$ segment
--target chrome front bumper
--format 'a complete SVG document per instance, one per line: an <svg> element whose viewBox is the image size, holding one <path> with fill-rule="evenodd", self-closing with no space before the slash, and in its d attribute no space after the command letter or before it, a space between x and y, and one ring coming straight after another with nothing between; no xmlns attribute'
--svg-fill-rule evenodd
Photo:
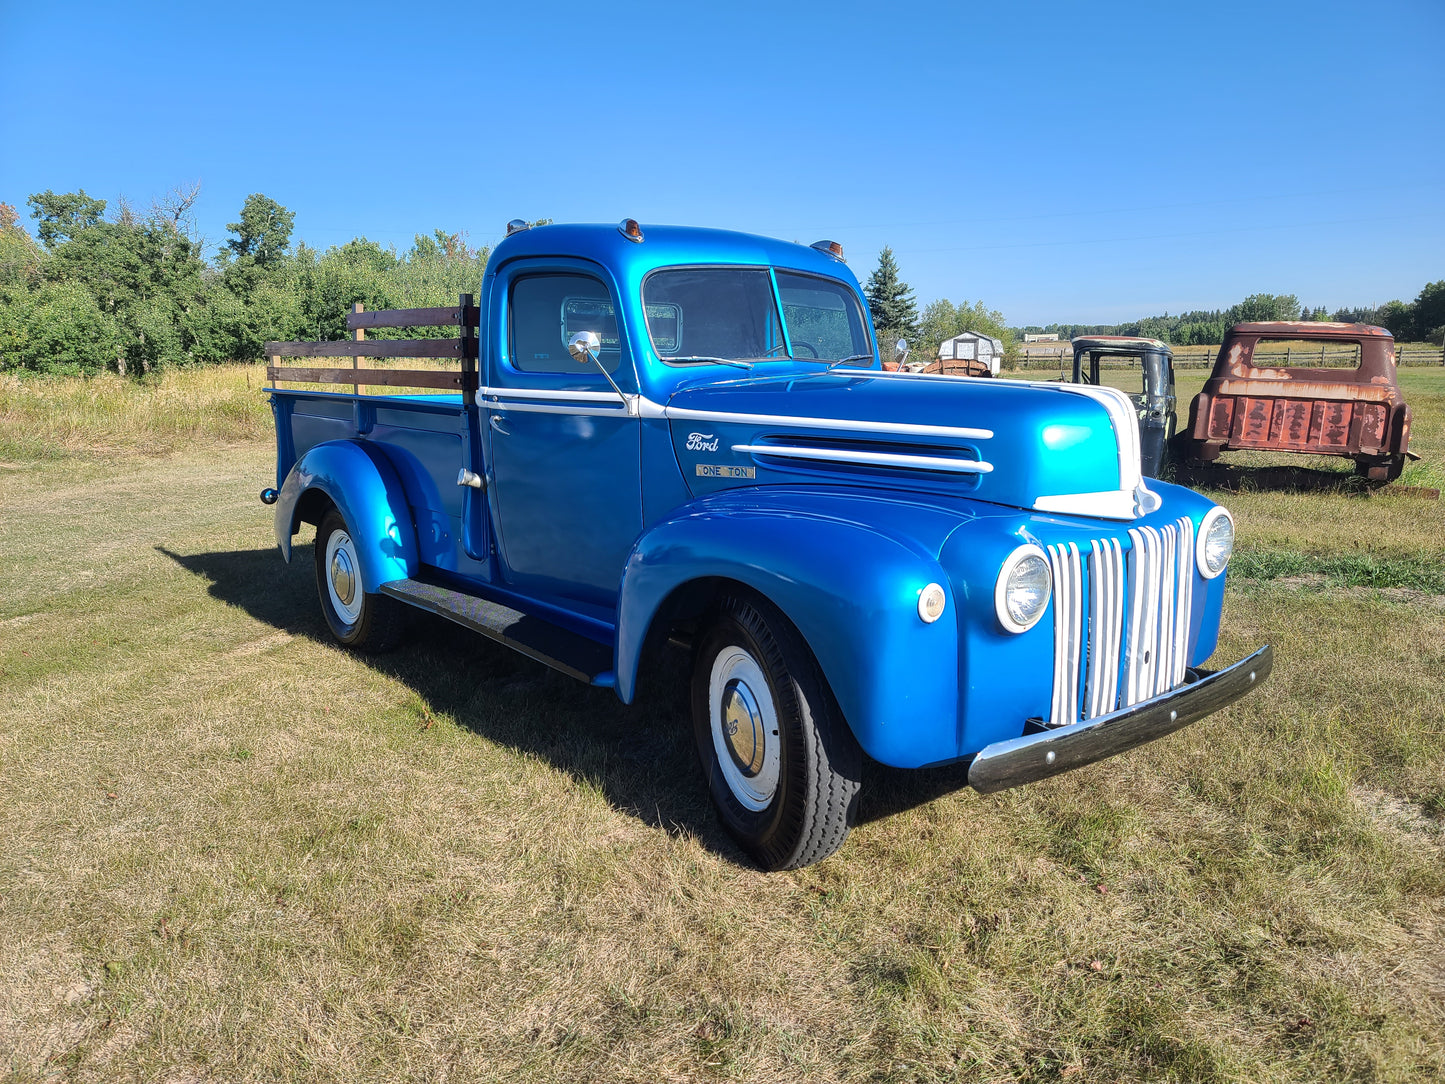
<svg viewBox="0 0 1445 1084"><path fill-rule="evenodd" d="M1272 669L1272 646L1266 645L1236 664L1217 672L1191 671L1195 679L1164 694L1113 713L989 745L978 753L968 768L968 784L978 791L988 793L1028 783L1078 768L1164 736L1241 698L1265 679Z"/></svg>

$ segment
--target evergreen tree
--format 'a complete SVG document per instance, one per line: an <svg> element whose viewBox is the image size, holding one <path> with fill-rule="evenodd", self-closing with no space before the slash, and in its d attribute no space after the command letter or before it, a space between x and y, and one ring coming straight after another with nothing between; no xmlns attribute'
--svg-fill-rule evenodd
<svg viewBox="0 0 1445 1084"><path fill-rule="evenodd" d="M885 246L880 252L878 265L865 287L865 293L872 315L875 328L881 340L893 336L915 337L917 331L918 313L912 290L900 279L898 267L890 246Z"/></svg>

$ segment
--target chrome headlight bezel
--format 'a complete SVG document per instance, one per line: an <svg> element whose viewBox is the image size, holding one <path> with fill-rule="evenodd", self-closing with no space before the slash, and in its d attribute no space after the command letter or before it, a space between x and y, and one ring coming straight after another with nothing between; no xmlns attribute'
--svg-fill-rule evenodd
<svg viewBox="0 0 1445 1084"><path fill-rule="evenodd" d="M1235 525L1232 515L1222 506L1216 505L1205 514L1200 523L1196 536L1196 565L1201 576L1207 580L1211 580L1223 574L1232 555L1235 537ZM1210 534L1221 521L1228 524L1229 536L1229 544L1223 560L1217 568L1211 569L1206 556Z"/></svg>
<svg viewBox="0 0 1445 1084"><path fill-rule="evenodd" d="M994 595L996 617L1004 630L1013 633L1023 633L1035 626L1047 610L1052 596L1052 570L1046 553L1037 544L1027 543L1017 547L1005 559L1001 566L996 583ZM1035 558L1041 562L1047 577L1047 587L1037 611L1025 622L1021 623L1015 620L1009 611L1008 600L1010 586L1009 581L1014 572L1029 558Z"/></svg>

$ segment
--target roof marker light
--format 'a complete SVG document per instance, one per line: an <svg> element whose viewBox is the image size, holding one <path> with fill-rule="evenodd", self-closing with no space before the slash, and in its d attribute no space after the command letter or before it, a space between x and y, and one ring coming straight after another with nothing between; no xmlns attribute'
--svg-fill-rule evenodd
<svg viewBox="0 0 1445 1084"><path fill-rule="evenodd" d="M508 221L506 228L506 235L510 236L516 233L524 231L530 228L529 224L523 219L518 218Z"/></svg>
<svg viewBox="0 0 1445 1084"><path fill-rule="evenodd" d="M638 243L643 242L644 236L639 224L635 219L627 218L622 221L618 227L620 233L629 240Z"/></svg>
<svg viewBox="0 0 1445 1084"><path fill-rule="evenodd" d="M842 246L839 242L828 240L822 240L813 243L810 247L834 258L842 262L846 262Z"/></svg>

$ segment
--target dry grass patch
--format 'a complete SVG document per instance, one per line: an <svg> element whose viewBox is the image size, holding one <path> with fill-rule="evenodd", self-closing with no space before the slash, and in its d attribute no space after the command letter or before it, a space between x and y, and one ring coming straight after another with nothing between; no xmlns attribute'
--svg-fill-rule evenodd
<svg viewBox="0 0 1445 1084"><path fill-rule="evenodd" d="M422 620L408 648L370 660L330 647L317 609L306 547L282 565L255 492L271 478L271 448L260 442L191 447L155 459L33 458L0 477L0 540L11 560L0 577L0 1061L10 1080L335 1080L1223 1081L1428 1080L1445 1073L1444 923L1445 611L1416 598L1240 578L1229 589L1220 659L1274 641L1279 659L1271 682L1232 709L1125 757L1022 790L986 797L958 788L958 774L871 771L862 823L840 856L797 874L760 875L718 830L694 765L680 685L662 681L632 709L437 621ZM1414 502L1338 498L1368 507L1399 560L1439 551ZM1239 517L1246 542L1278 521L1281 547L1336 529L1332 504L1297 504L1293 529L1262 499Z"/></svg>
<svg viewBox="0 0 1445 1084"><path fill-rule="evenodd" d="M254 441L270 439L271 415L265 396L258 393L265 383L263 365L230 364L168 371L140 382L107 373L88 378L64 378L0 373L0 462L0 469L21 467L31 460L81 456L110 458L127 454L163 455L198 443L208 448L216 441Z"/></svg>

